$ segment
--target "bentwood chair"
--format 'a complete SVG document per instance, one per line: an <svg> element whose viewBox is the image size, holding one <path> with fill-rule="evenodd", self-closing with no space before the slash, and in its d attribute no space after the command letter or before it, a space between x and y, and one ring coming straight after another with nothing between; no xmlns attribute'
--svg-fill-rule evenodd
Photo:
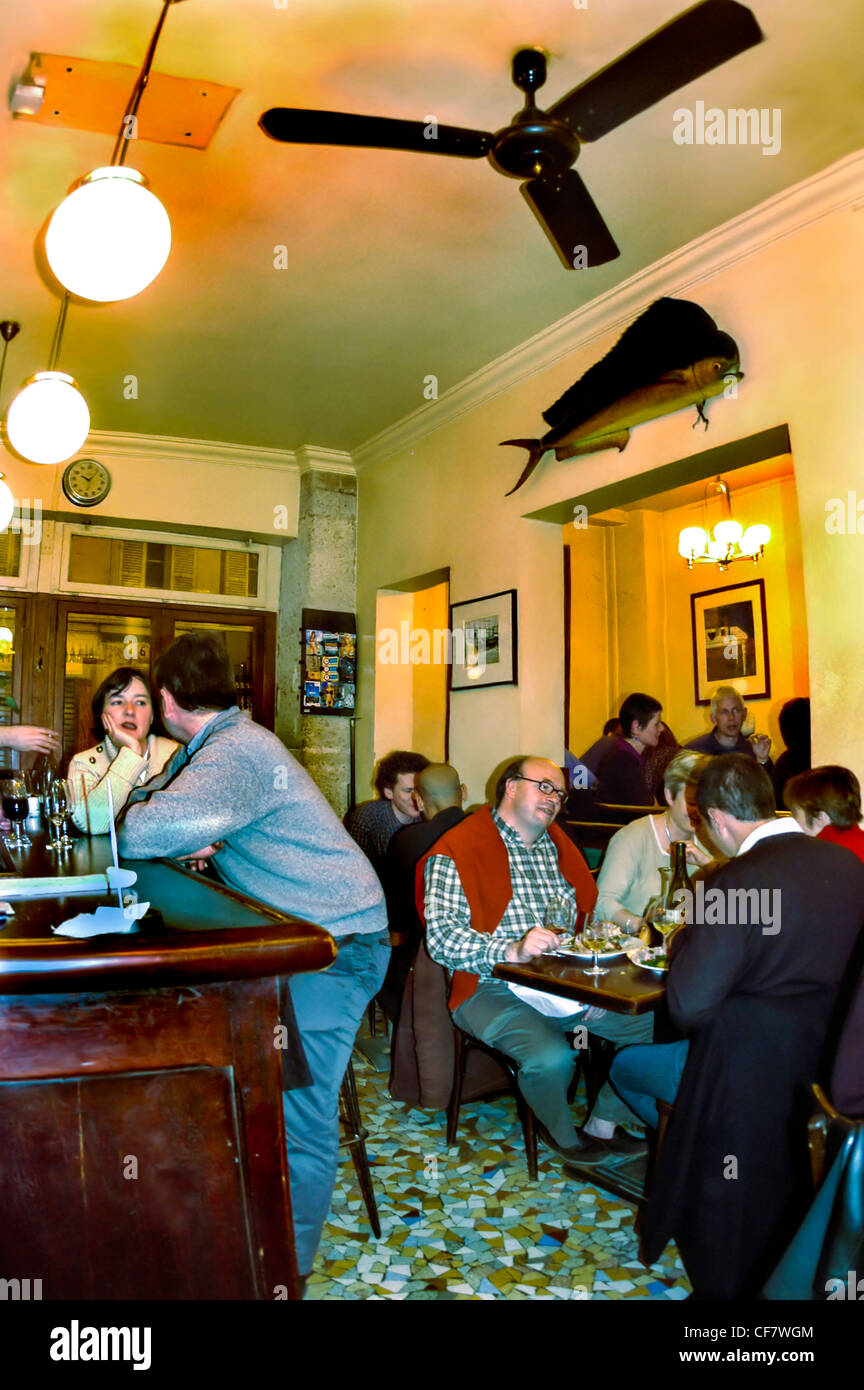
<svg viewBox="0 0 864 1390"><path fill-rule="evenodd" d="M372 1231L376 1239L380 1239L381 1228L366 1147L368 1132L362 1123L352 1060L349 1061L340 1092L340 1120L346 1135L341 1141L341 1147L349 1147Z"/></svg>
<svg viewBox="0 0 864 1390"><path fill-rule="evenodd" d="M515 1061L506 1054L465 1032L454 1023L455 1047L453 1085L447 1111L446 1141L449 1147L455 1143L466 1065L471 1052L478 1051L491 1058L500 1069L514 1098L523 1134L529 1178L533 1182L537 1181L538 1150L536 1117L522 1095L518 1082L519 1067ZM568 1100L572 1100L578 1084L580 1068L585 1080L587 1105L590 1111L605 1080L615 1051L614 1046L605 1040L591 1035L588 1049L577 1051L573 1077L568 1092Z"/></svg>

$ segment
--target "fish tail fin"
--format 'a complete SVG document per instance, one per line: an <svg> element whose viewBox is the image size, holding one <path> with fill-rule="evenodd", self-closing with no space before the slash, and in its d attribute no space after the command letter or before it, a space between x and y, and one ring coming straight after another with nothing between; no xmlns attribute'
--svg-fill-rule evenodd
<svg viewBox="0 0 864 1390"><path fill-rule="evenodd" d="M515 492L530 477L540 460L546 448L538 438L520 438L500 442L500 446L513 446L528 449L528 459L522 473L514 487L504 495L508 496Z"/></svg>

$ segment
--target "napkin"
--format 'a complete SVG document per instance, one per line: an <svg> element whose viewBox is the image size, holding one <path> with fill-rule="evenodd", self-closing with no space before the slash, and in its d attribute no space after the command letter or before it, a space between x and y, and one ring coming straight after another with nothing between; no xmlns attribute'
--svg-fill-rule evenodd
<svg viewBox="0 0 864 1390"><path fill-rule="evenodd" d="M510 982L508 986L515 996L542 1014L549 1017L564 1017L584 1013L589 1006L574 1000Z"/></svg>
<svg viewBox="0 0 864 1390"><path fill-rule="evenodd" d="M87 938L103 934L118 933L128 934L137 931L137 922L149 908L149 902L132 903L122 909L114 906L100 906L91 914L79 914L53 928L54 934L78 938Z"/></svg>

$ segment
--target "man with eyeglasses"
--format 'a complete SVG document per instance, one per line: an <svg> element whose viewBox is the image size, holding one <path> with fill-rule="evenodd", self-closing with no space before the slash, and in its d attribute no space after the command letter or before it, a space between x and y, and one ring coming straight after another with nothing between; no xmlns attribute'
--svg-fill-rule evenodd
<svg viewBox="0 0 864 1390"><path fill-rule="evenodd" d="M526 962L558 946L557 933L543 925L548 899L570 893L581 910L591 910L597 898L596 886L579 851L554 822L566 794L561 769L553 763L534 757L511 762L497 781L494 810L482 808L445 833L418 866L418 896L422 889L429 955L454 973L449 1003L455 1023L465 1031L512 1057L519 1066L519 1088L540 1122L542 1139L567 1161L596 1164L612 1155L644 1153L646 1144L616 1126L637 1119L606 1083L583 1129L575 1130L567 1096L576 1058L566 1035L578 1025L618 1044L651 1041L651 1018L622 1016L576 1003L565 1016L548 1016L520 998L491 972L499 961Z"/></svg>

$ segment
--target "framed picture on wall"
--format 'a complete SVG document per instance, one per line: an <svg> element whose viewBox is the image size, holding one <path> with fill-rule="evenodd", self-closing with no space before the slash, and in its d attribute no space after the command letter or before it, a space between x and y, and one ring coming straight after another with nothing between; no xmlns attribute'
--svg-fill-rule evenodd
<svg viewBox="0 0 864 1390"><path fill-rule="evenodd" d="M697 705L707 705L719 685L732 685L748 700L770 697L770 669L764 580L760 578L746 583L722 587L691 595L691 610L695 695Z"/></svg>
<svg viewBox="0 0 864 1390"><path fill-rule="evenodd" d="M509 590L452 605L450 610L451 650L450 675L450 689L454 691L517 683L517 623L516 590Z"/></svg>

